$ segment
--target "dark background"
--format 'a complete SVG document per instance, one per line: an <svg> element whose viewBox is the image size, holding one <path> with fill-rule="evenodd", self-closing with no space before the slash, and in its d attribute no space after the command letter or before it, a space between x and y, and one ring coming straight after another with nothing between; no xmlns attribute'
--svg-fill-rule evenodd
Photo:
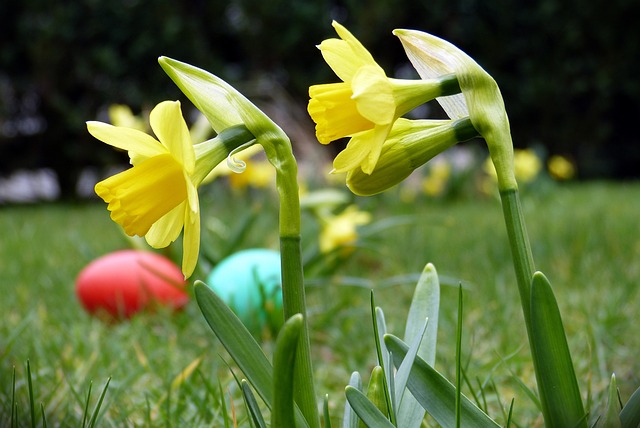
<svg viewBox="0 0 640 428"><path fill-rule="evenodd" d="M103 119L107 105L121 102L135 109L150 108L159 101L182 97L157 63L157 56L165 55L191 63L219 75L242 90L246 83L267 77L287 94L285 100L294 110L305 112L308 85L337 81L314 45L333 35L332 18L350 28L391 76L408 63L398 40L390 32L395 28L416 28L450 40L478 61L497 80L505 99L516 147L539 147L550 153L567 155L577 163L580 179L628 179L640 176L640 140L634 126L640 118L640 33L636 23L640 15L640 3L636 0L521 0L437 0L425 1L361 0L344 1L254 0L218 1L132 0L55 2L40 0L4 0L0 4L0 178L18 169L51 168L56 172L64 197L74 197L75 182L84 167L107 165L123 161L123 155L97 142L86 132L85 120ZM301 114L297 120L312 129L311 119Z"/></svg>

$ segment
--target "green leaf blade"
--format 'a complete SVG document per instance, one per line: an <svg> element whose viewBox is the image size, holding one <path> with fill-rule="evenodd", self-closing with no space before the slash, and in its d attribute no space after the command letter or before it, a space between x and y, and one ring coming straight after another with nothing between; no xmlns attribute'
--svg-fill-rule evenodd
<svg viewBox="0 0 640 428"><path fill-rule="evenodd" d="M359 390L351 386L347 386L345 389L345 393L350 406L353 408L356 413L368 427L384 428L394 428L394 426L372 402Z"/></svg>
<svg viewBox="0 0 640 428"><path fill-rule="evenodd" d="M207 285L200 281L196 281L194 286L196 300L208 324L243 373L249 382L268 407L272 409L273 397L272 381L273 382L272 366L261 348L250 333L238 318L229 308ZM308 427L308 423L296 406L296 423L298 427Z"/></svg>
<svg viewBox="0 0 640 428"><path fill-rule="evenodd" d="M558 306L550 284L545 276L541 272L536 272L533 277L531 288L531 346L543 415L547 426L570 427L587 427L586 415L584 409Z"/></svg>
<svg viewBox="0 0 640 428"><path fill-rule="evenodd" d="M277 337L274 355L273 369L274 377L273 385L274 391L274 397L272 413L272 427L295 427L295 422L294 411L295 407L294 402L294 376L290 375L293 373L296 359L297 346L303 324L303 317L300 313L293 316L286 321Z"/></svg>

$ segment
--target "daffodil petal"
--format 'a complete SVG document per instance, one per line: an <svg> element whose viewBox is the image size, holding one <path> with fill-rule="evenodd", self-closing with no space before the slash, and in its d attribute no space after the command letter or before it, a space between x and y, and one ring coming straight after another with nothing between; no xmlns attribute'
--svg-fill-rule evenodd
<svg viewBox="0 0 640 428"><path fill-rule="evenodd" d="M354 75L360 67L367 65L375 65L376 63L371 55L367 50L346 28L334 21L333 25L341 39L328 39L323 41L318 47L327 63L341 80L347 82L351 81Z"/></svg>
<svg viewBox="0 0 640 428"><path fill-rule="evenodd" d="M195 161L195 156L192 141L178 101L164 101L157 105L150 113L150 124L152 129L160 141L168 150L185 168L189 173L193 172Z"/></svg>
<svg viewBox="0 0 640 428"><path fill-rule="evenodd" d="M196 192L195 197L195 202L196 210L194 211L189 209L185 210L184 225L183 250L182 271L187 279L193 272L197 264L199 252L200 240L200 215L198 201Z"/></svg>
<svg viewBox="0 0 640 428"><path fill-rule="evenodd" d="M392 127L392 123L387 125L379 126L375 127L368 143L370 151L361 163L361 168L364 173L371 174L377 163L384 143Z"/></svg>
<svg viewBox="0 0 640 428"><path fill-rule="evenodd" d="M181 203L154 223L145 236L147 243L154 248L164 248L166 247L177 239L184 225L184 220L186 205L186 201Z"/></svg>
<svg viewBox="0 0 640 428"><path fill-rule="evenodd" d="M98 121L88 121L87 126L89 133L99 140L107 144L120 149L128 151L130 157L133 165L135 165L151 157L167 153L167 149L155 139L149 135L141 131L132 128L118 127Z"/></svg>
<svg viewBox="0 0 640 428"><path fill-rule="evenodd" d="M333 173L339 173L346 172L359 166L361 162L365 159L371 150L370 141L374 131L370 130L361 133L351 138L346 148L337 155L333 163L334 169Z"/></svg>
<svg viewBox="0 0 640 428"><path fill-rule="evenodd" d="M351 83L353 93L352 97L356 102L358 111L363 117L376 124L390 124L395 118L396 105L392 89L388 79L381 68L377 66L364 66L359 69Z"/></svg>

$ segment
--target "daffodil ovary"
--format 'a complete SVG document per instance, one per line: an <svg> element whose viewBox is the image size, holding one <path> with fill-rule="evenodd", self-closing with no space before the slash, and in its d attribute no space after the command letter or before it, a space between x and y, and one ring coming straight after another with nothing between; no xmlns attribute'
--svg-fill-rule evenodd
<svg viewBox="0 0 640 428"><path fill-rule="evenodd" d="M401 118L397 120L382 148L380 158L374 169L370 174L358 168L349 171L347 175L347 185L352 192L358 195L366 196L380 193L396 185L408 177L413 171L426 163L440 153L459 142L466 141L479 135L468 117L457 120L410 120Z"/></svg>

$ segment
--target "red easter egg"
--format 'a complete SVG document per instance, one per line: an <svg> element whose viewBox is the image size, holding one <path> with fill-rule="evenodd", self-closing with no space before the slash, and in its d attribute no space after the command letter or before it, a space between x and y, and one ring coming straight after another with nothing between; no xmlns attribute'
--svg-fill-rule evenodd
<svg viewBox="0 0 640 428"><path fill-rule="evenodd" d="M185 290L186 282L180 269L169 259L156 253L134 250L121 250L103 256L93 261L82 270L76 279L76 294L85 309L92 314L104 314L118 319L127 318L143 310L152 308L155 304L175 309L180 309L188 302L189 297Z"/></svg>

